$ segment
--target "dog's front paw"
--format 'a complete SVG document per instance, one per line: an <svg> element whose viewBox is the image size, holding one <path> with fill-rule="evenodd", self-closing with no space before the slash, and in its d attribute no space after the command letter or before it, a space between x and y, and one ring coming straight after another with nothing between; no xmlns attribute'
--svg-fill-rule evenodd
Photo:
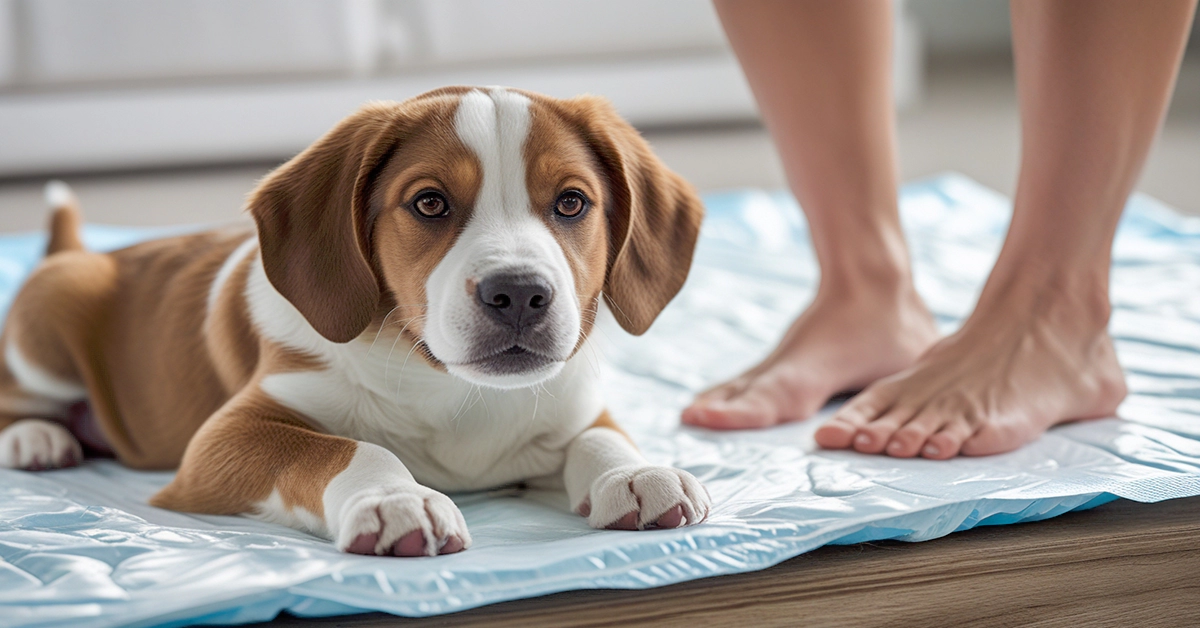
<svg viewBox="0 0 1200 628"><path fill-rule="evenodd" d="M23 419L15 422L0 432L0 468L31 470L43 470L75 466L84 459L81 445L71 433L60 424L40 419Z"/></svg>
<svg viewBox="0 0 1200 628"><path fill-rule="evenodd" d="M431 556L454 553L470 547L472 541L463 517L456 505L445 495L414 483L389 487L365 489L349 498L343 507L335 543L340 550L357 554L407 556Z"/></svg>
<svg viewBox="0 0 1200 628"><path fill-rule="evenodd" d="M622 466L606 472L594 481L588 496L578 507L578 513L588 518L589 525L595 528L630 530L652 527L671 528L697 524L707 518L711 505L710 497L701 483L688 472L670 466Z"/></svg>

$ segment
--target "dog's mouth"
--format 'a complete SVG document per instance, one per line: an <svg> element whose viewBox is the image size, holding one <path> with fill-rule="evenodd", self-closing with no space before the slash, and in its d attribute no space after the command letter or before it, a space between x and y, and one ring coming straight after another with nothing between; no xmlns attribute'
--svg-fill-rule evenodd
<svg viewBox="0 0 1200 628"><path fill-rule="evenodd" d="M552 333L543 331L521 335L509 333L482 333L470 340L466 349L460 358L442 362L447 372L472 384L501 389L512 389L530 387L553 378L563 370L572 354L558 346Z"/></svg>
<svg viewBox="0 0 1200 628"><path fill-rule="evenodd" d="M543 369L549 365L560 361L553 358L515 344L505 349L470 361L464 365L488 375L517 375L535 372Z"/></svg>

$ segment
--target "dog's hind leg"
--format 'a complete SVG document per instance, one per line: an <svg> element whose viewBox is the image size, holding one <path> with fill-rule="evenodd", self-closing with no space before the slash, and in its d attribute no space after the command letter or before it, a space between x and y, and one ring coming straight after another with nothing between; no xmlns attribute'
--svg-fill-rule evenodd
<svg viewBox="0 0 1200 628"><path fill-rule="evenodd" d="M88 398L85 376L90 355L88 339L95 335L101 314L115 283L115 268L109 256L84 252L78 236L79 215L68 189L60 184L48 186L47 195L54 207L48 255L20 290L6 319L0 339L0 468L41 469L70 466L82 460L82 447L66 425L72 405Z"/></svg>
<svg viewBox="0 0 1200 628"><path fill-rule="evenodd" d="M65 425L71 405L86 398L87 392L60 335L58 315L47 311L56 300L43 293L54 288L44 285L53 281L39 268L13 305L0 340L0 467L32 470L70 466L83 459L81 445Z"/></svg>

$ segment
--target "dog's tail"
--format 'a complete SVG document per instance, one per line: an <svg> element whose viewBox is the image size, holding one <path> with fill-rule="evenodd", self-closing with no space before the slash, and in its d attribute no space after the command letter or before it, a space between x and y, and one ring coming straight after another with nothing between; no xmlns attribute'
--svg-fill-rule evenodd
<svg viewBox="0 0 1200 628"><path fill-rule="evenodd" d="M51 210L49 229L49 239L46 252L47 256L64 251L85 250L80 234L82 223L82 218L77 197L66 183L58 180L47 182L44 191L46 201Z"/></svg>

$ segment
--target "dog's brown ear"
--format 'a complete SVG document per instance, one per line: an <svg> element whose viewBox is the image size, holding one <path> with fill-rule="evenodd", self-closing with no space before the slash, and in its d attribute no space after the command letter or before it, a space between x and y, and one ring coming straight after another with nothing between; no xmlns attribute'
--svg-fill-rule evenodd
<svg viewBox="0 0 1200 628"><path fill-rule="evenodd" d="M264 270L272 285L300 311L316 331L333 342L347 342L360 334L368 325L380 300L379 284L372 268L366 218L370 179L395 142L393 127L398 123L395 105L371 104L348 117L303 152L268 175L251 195L247 206L257 224Z"/></svg>
<svg viewBox="0 0 1200 628"><path fill-rule="evenodd" d="M566 101L567 109L575 113L608 178L611 198L608 217L610 234L609 266L603 290L615 317L625 330L636 335L644 333L681 288L689 271L704 211L703 204L692 186L680 176L671 171L655 156L647 143L634 128L619 115L606 99L586 96Z"/></svg>

